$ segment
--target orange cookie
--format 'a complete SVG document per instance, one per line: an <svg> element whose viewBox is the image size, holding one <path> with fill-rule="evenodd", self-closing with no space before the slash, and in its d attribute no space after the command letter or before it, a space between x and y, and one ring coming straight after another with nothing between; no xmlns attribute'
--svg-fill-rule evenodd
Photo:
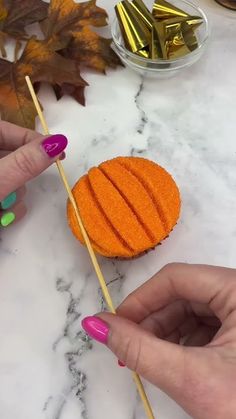
<svg viewBox="0 0 236 419"><path fill-rule="evenodd" d="M147 159L134 157L119 157L102 163L98 167L94 167L75 184L73 191L83 222L94 249L103 256L111 257L132 258L154 247L162 240L167 237L177 222L180 211L180 194L176 184L169 173L157 164ZM84 243L71 203L69 201L67 211L68 219L71 230L81 243Z"/></svg>

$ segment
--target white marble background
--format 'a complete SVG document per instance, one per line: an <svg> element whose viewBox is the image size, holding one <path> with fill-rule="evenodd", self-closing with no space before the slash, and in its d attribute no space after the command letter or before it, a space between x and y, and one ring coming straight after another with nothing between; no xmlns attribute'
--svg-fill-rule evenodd
<svg viewBox="0 0 236 419"><path fill-rule="evenodd" d="M212 29L211 40L206 54L199 63L170 80L148 81L126 69L108 72L107 77L95 74L85 75L91 86L86 91L87 107L83 108L68 97L57 103L51 91L44 88L40 95L51 131L67 134L70 143L65 166L71 185L92 165L117 155L137 155L151 158L162 165L173 174L181 190L183 204L180 222L167 241L144 257L130 262L100 260L114 300L118 303L131 291L146 280L167 262L177 261L216 264L234 267L236 257L236 98L236 13L223 8L212 0L200 0L200 4L209 17ZM1 233L0 272L0 419L111 419L144 419L145 416L128 371L118 368L115 358L103 347L89 341L81 330L80 321L86 315L95 313L103 308L103 300L85 250L72 236L68 228L65 214L66 196L54 166L29 185L27 200L29 211L25 220ZM158 390L147 384L146 388L157 419L186 419L188 415ZM98 3L112 14L115 1L102 0Z"/></svg>

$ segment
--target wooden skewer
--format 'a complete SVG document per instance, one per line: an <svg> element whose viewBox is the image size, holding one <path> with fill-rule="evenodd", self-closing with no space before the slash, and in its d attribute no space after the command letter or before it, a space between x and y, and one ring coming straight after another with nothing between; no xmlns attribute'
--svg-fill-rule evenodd
<svg viewBox="0 0 236 419"><path fill-rule="evenodd" d="M68 195L70 201L72 205L75 212L76 217L89 254L95 271L104 296L104 298L109 309L113 314L116 314L115 308L107 287L106 283L94 251L87 233L84 226L74 197L70 187L62 164L59 158L56 163L60 176ZM133 371L133 378L135 383L141 399L148 419L155 419L150 403L148 399L139 375ZM26 76L25 78L35 107L36 109L45 135L50 135L49 130L33 86L29 76Z"/></svg>

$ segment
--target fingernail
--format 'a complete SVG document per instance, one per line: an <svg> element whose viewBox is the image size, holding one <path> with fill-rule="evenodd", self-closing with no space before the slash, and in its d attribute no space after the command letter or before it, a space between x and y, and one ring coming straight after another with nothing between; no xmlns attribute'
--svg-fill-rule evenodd
<svg viewBox="0 0 236 419"><path fill-rule="evenodd" d="M66 157L66 153L64 152L62 152L59 158L61 161L65 159Z"/></svg>
<svg viewBox="0 0 236 419"><path fill-rule="evenodd" d="M16 197L16 192L13 192L7 196L2 202L1 200L1 206L3 210L5 210L11 207L16 201L17 195Z"/></svg>
<svg viewBox="0 0 236 419"><path fill-rule="evenodd" d="M122 361L118 360L118 365L121 367L126 367L126 366Z"/></svg>
<svg viewBox="0 0 236 419"><path fill-rule="evenodd" d="M89 316L89 317L84 318L81 323L83 328L90 337L97 341L101 343L106 344L108 339L109 328L107 324L104 321L97 317L93 316Z"/></svg>
<svg viewBox="0 0 236 419"><path fill-rule="evenodd" d="M53 158L60 155L66 147L68 143L68 141L67 139L64 135L60 134L55 134L57 135L53 135L47 138L42 142L42 146L44 150L50 158Z"/></svg>
<svg viewBox="0 0 236 419"><path fill-rule="evenodd" d="M0 224L4 227L6 227L12 223L15 219L15 214L12 212L8 212L4 214L3 214L0 220Z"/></svg>

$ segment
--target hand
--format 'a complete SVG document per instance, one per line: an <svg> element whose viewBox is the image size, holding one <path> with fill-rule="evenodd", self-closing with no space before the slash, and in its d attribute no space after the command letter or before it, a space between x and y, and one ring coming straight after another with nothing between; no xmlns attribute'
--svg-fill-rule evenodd
<svg viewBox="0 0 236 419"><path fill-rule="evenodd" d="M236 419L236 399L235 395L236 383L236 270L216 267L179 264L171 264L162 269L159 273L130 295L126 299L117 310L117 316L106 313L84 319L82 323L85 330L94 338L100 342L105 343L126 366L139 374L165 392L179 404L195 419Z"/></svg>
<svg viewBox="0 0 236 419"><path fill-rule="evenodd" d="M64 157L63 151L66 147L67 143L67 139L62 135L56 135L45 137L33 131L16 126L6 122L0 121L0 227L6 227L24 216L26 209L23 200L25 193L25 183L38 175L58 159Z"/></svg>

